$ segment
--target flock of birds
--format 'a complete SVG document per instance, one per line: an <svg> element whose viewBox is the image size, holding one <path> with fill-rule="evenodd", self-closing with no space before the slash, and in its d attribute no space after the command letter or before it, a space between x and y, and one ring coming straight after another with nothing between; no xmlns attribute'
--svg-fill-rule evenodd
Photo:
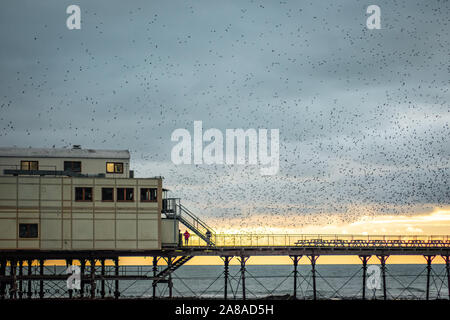
<svg viewBox="0 0 450 320"><path fill-rule="evenodd" d="M381 5L383 30L366 30L365 25L365 8L357 3L305 3L250 1L216 4L191 2L175 5L131 8L129 3L105 13L92 5L82 5L83 24L81 30L71 31L54 27L58 19L43 21L38 13L22 30L21 37L13 32L2 39L0 105L0 143L5 146L38 147L69 147L74 144L101 149L129 149L138 175L163 175L168 188L191 205L199 215L216 219L237 218L245 226L251 216L262 216L253 223L261 228L267 225L267 218L290 227L327 221L331 215L348 222L361 215L412 213L416 210L449 204L450 115L449 96L449 48L448 2L430 2L410 7L407 1ZM261 176L255 166L213 166L197 165L175 166L170 162L171 132L177 128L186 128L192 133L194 120L202 120L205 128L263 128L280 130L280 172L275 176ZM14 31L14 15L2 21Z"/></svg>

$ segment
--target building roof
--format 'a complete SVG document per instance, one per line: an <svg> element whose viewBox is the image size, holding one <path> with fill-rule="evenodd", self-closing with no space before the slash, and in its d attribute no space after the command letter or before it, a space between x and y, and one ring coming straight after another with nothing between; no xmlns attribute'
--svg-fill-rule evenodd
<svg viewBox="0 0 450 320"><path fill-rule="evenodd" d="M55 148L27 148L5 147L0 147L0 157L12 157L45 158L82 158L105 159L130 159L130 154L128 150L107 150L72 148L73 149Z"/></svg>

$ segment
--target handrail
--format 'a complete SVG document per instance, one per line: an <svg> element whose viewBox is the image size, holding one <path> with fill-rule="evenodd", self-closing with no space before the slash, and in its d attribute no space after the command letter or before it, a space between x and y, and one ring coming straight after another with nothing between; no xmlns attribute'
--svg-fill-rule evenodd
<svg viewBox="0 0 450 320"><path fill-rule="evenodd" d="M427 246L438 246L446 248L450 246L450 235L430 235L426 236L420 235L347 235L325 234L228 234L221 233L213 235L211 239L215 246L311 246L350 246L354 247L359 246L388 246L392 247L405 246L411 247L412 246L422 247ZM189 245L194 246L200 246L204 243L200 238L194 237L189 241Z"/></svg>
<svg viewBox="0 0 450 320"><path fill-rule="evenodd" d="M180 206L181 210L182 211L192 218L193 220L199 224L204 228L207 230L208 230L213 234L215 234L215 231L204 222L201 220L196 216L187 208L181 204L177 204ZM195 227L197 227L196 225Z"/></svg>
<svg viewBox="0 0 450 320"><path fill-rule="evenodd" d="M14 167L13 169L19 170L21 169L21 165L19 164L1 164L0 162L0 167ZM55 165L43 165L41 164L40 163L39 168L48 168L55 169L52 171L56 171L57 170L57 166Z"/></svg>
<svg viewBox="0 0 450 320"><path fill-rule="evenodd" d="M179 198L164 198L164 204L162 212L169 218L174 218L178 220L187 227L197 234L197 236L209 245L214 245L214 241L211 239L215 238L215 231L198 217L187 208L181 204Z"/></svg>

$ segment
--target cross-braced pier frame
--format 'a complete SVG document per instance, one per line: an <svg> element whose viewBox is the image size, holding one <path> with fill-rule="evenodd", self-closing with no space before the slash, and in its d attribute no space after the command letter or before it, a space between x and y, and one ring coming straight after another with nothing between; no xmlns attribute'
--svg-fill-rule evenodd
<svg viewBox="0 0 450 320"><path fill-rule="evenodd" d="M450 242L447 236L422 238L414 237L390 237L378 238L347 236L328 236L282 235L285 243L279 244L277 236L259 235L257 240L248 235L234 236L232 241L225 242L216 235L213 241L218 245L202 244L192 241L190 246L152 250L105 251L99 250L80 251L4 250L0 252L0 299L69 298L100 299L104 298L117 299L124 297L142 298L203 297L230 299L261 298L248 287L248 279L264 288L266 298L277 295L276 287L292 282L291 292L286 298L299 299L349 298L349 293L342 294L343 287L362 272L359 289L355 289L350 298L368 299L368 262L376 260L380 271L379 290L383 293L380 298L384 300L402 298L405 291L413 299L450 299ZM207 284L205 291L192 290L187 294L181 294L173 284L185 285L189 278L178 277L176 271L186 263L197 256L216 256L222 259L224 267L222 273L208 284L208 278L199 278ZM286 256L291 258L294 270L274 288L268 288L263 279L274 275L255 276L246 265L252 256ZM390 273L387 263L390 256L412 256L424 256L425 267L423 271L426 281L423 288L424 296L416 295L411 289L414 280L404 284L400 276ZM352 274L338 275L349 278L336 284L319 272L317 262L321 256L359 256L363 266ZM56 260L65 261L66 267L75 264L79 266L81 283L80 290L69 289L66 285L69 275L64 267L57 267L50 263ZM150 257L150 263L146 266L121 266L119 257ZM432 264L439 257L445 264L440 273L435 271ZM388 280L403 288L397 295L390 292ZM325 296L318 285L328 285L331 295ZM309 262L310 268L308 272L305 265L300 265L300 260ZM230 263L233 260L238 263L234 272ZM212 292L207 290L214 284L217 288ZM140 288L130 293L133 286ZM434 297L430 296L433 287Z"/></svg>

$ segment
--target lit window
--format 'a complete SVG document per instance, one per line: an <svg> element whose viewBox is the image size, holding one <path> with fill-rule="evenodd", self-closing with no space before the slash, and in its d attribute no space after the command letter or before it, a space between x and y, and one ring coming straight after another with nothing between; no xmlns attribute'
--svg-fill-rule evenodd
<svg viewBox="0 0 450 320"><path fill-rule="evenodd" d="M107 162L106 165L106 169L107 173L123 173L123 163L119 162Z"/></svg>
<svg viewBox="0 0 450 320"><path fill-rule="evenodd" d="M38 224L19 224L19 238L38 238Z"/></svg>
<svg viewBox="0 0 450 320"><path fill-rule="evenodd" d="M92 201L93 198L92 187L76 187L75 190L75 201Z"/></svg>
<svg viewBox="0 0 450 320"><path fill-rule="evenodd" d="M141 201L145 202L147 201L152 202L156 202L157 200L157 188L141 188Z"/></svg>
<svg viewBox="0 0 450 320"><path fill-rule="evenodd" d="M117 201L134 201L134 189L132 188L117 188Z"/></svg>
<svg viewBox="0 0 450 320"><path fill-rule="evenodd" d="M21 161L21 170L28 170L26 171L35 170L39 170L38 161Z"/></svg>

